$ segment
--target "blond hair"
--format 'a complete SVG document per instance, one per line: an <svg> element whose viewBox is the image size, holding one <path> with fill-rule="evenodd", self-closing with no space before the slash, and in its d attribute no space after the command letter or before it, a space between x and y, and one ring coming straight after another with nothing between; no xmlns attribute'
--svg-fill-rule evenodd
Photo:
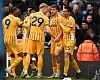
<svg viewBox="0 0 100 80"><path fill-rule="evenodd" d="M47 7L49 6L45 3L42 3L39 5L39 9L46 7Z"/></svg>

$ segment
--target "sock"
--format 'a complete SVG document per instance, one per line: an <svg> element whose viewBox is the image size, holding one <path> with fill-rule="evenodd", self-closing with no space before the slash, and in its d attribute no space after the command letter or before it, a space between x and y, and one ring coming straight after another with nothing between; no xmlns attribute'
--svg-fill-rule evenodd
<svg viewBox="0 0 100 80"><path fill-rule="evenodd" d="M16 58L11 58L10 62L10 66L13 62L14 64L15 59ZM12 73L15 73L15 68L16 67L12 68Z"/></svg>
<svg viewBox="0 0 100 80"><path fill-rule="evenodd" d="M34 63L33 61L30 65L32 69L36 68L35 64Z"/></svg>
<svg viewBox="0 0 100 80"><path fill-rule="evenodd" d="M15 60L11 65L10 67L11 69L15 67L22 61L22 57L19 57L16 59Z"/></svg>
<svg viewBox="0 0 100 80"><path fill-rule="evenodd" d="M26 71L27 71L30 63L30 55L27 55L25 60L24 69Z"/></svg>
<svg viewBox="0 0 100 80"><path fill-rule="evenodd" d="M56 63L57 67L57 71L60 70L61 64L62 63Z"/></svg>
<svg viewBox="0 0 100 80"><path fill-rule="evenodd" d="M53 72L55 75L57 71L57 67L53 67Z"/></svg>
<svg viewBox="0 0 100 80"><path fill-rule="evenodd" d="M23 66L24 68L26 56L24 56L23 59Z"/></svg>
<svg viewBox="0 0 100 80"><path fill-rule="evenodd" d="M79 73L80 72L81 72L76 61L75 60L74 58L71 62L70 60L72 66L75 70L75 71Z"/></svg>
<svg viewBox="0 0 100 80"><path fill-rule="evenodd" d="M65 74L68 74L69 66L69 58L65 58L64 61L65 59L64 71Z"/></svg>
<svg viewBox="0 0 100 80"><path fill-rule="evenodd" d="M43 63L43 58L42 57L38 57L38 64L37 62L38 70L38 74L41 74Z"/></svg>

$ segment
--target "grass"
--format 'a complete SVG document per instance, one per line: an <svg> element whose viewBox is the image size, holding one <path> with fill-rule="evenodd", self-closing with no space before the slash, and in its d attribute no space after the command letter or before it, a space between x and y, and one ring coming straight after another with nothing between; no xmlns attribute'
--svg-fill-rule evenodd
<svg viewBox="0 0 100 80"><path fill-rule="evenodd" d="M61 79L48 79L47 77L43 77L43 79L38 79L33 77L28 79L24 78L26 79L18 77L17 79L14 79L10 77L6 77L5 80L63 80ZM79 78L81 79L76 79L72 78L72 80L88 80L90 79Z"/></svg>

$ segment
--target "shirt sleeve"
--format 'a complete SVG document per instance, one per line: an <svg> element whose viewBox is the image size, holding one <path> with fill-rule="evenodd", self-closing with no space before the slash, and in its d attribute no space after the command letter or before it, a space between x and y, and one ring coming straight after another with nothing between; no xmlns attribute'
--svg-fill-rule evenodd
<svg viewBox="0 0 100 80"><path fill-rule="evenodd" d="M20 18L16 18L16 21L19 26L21 26L23 24L23 20L22 22Z"/></svg>

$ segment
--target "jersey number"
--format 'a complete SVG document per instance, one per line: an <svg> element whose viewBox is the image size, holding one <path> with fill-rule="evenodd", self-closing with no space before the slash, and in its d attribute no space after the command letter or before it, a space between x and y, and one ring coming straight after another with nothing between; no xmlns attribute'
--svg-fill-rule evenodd
<svg viewBox="0 0 100 80"><path fill-rule="evenodd" d="M6 19L5 24L6 24L6 28L7 30L10 24L10 19Z"/></svg>
<svg viewBox="0 0 100 80"><path fill-rule="evenodd" d="M41 17L37 18L35 15L32 19L33 19L32 24L32 26L36 26L40 27L41 25L44 21L45 20ZM36 20L38 23L38 25L35 24Z"/></svg>

